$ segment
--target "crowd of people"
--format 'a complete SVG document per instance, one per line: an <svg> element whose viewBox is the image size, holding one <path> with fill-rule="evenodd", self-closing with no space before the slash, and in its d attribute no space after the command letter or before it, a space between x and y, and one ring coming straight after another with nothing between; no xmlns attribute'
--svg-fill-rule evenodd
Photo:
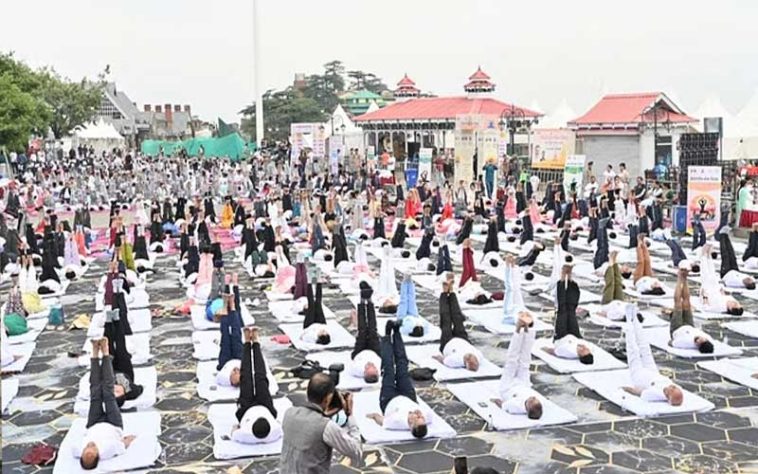
<svg viewBox="0 0 758 474"><path fill-rule="evenodd" d="M485 165L482 176L473 182L434 182L423 175L415 187L398 184L388 193L377 172L351 166L323 169L307 160L290 162L277 154L259 153L250 161L193 158L182 155L152 157L120 151L98 153L82 148L63 154L11 159L16 177L4 190L0 220L0 271L9 283L4 314L3 367L17 358L5 339L25 332L27 316L45 310L41 296L64 292L66 283L81 277L95 258L109 260L105 283L106 335L92 342L89 411L86 435L73 454L85 470L95 469L102 460L122 455L135 438L123 435L120 404L141 394L123 338L131 333L124 295L153 269L154 254L175 254L188 295L182 311L201 304L206 321L219 323L218 385L239 387L234 427L228 438L243 445L282 442L280 472L328 473L334 449L360 465L362 446L353 393L338 389L341 368L312 369L306 391L307 403L279 412L272 397L260 328L245 324L238 274L226 270L232 256L252 278L270 282L270 295L284 295L293 300L289 316L303 320L297 342L326 349L340 336L326 316L322 302L323 286L343 275L356 296L353 317L357 338L343 373L379 387L378 406L364 416L386 431L406 431L418 439L429 437L437 418L416 392L406 349L408 338L425 337L434 326L418 313L413 274L430 274L439 296L439 347L433 359L443 366L477 373L487 359L466 333L462 308L503 303L502 324L513 326L495 405L508 414L539 421L547 409L545 399L531 387L529 368L535 342L537 315L526 307L522 290L544 278L556 308L553 343L543 351L550 356L591 366L597 362L596 347L583 338L577 314L586 278L603 281L601 314L609 319L626 323L626 353L632 384L622 388L632 397L680 406L689 394L658 371L635 298L672 296L671 346L707 353L714 352L714 338L694 326L693 309L697 306L732 316L742 315L742 305L722 287L753 290L756 282L745 268L758 269L758 229L754 229L741 260L735 253L725 219L710 237L696 215L690 248L672 235L665 211L674 197L667 187L630 177L623 162L615 173L611 165L598 177L588 162L581 185L547 182ZM650 251L656 244L670 251L677 286L672 292L652 263ZM483 290L479 276L485 268L502 275L503 290L499 295ZM547 278L535 270L550 243L552 274ZM691 301L688 278L696 273L703 281L697 304ZM454 276L449 247L460 251L462 272ZM380 258L378 276L368 263L367 251ZM592 264L580 265L578 251L593 252ZM398 291L394 273L405 263L405 275ZM484 252L475 251L473 237L483 236ZM411 235L421 240L412 251L407 244ZM379 329L377 313L391 318ZM714 253L720 254L720 269L714 263ZM96 223L98 211L103 213L102 226ZM494 472L480 467L471 472Z"/></svg>

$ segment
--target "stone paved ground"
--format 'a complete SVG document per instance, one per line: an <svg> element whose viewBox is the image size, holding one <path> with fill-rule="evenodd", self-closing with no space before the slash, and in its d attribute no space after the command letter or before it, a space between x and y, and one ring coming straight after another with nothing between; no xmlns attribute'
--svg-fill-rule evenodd
<svg viewBox="0 0 758 474"><path fill-rule="evenodd" d="M534 388L580 417L576 424L541 429L495 432L488 430L487 423L454 397L442 383L426 383L419 386L420 395L459 432L457 438L366 447L363 467L352 467L347 460L335 459L332 472L382 472L417 473L449 472L454 456L469 455L469 466L491 466L504 473L621 473L644 472L743 473L758 472L758 393L695 367L695 363L654 350L661 369L682 386L712 401L717 409L709 413L638 419L575 382L570 375L558 375L536 358L532 363ZM155 408L162 414L161 444L164 450L157 465L148 472L224 472L233 465L248 473L277 472L277 458L260 458L218 462L212 455L212 428L206 417L209 404L197 397L190 320L171 314L155 320L151 338L152 359L158 370L158 402ZM41 469L20 464L21 455L35 442L44 441L58 447L73 419L73 399L84 372L66 352L79 350L86 336L82 331L59 332L46 330L39 338L35 354L22 376L20 392L2 419L2 473L49 472L51 467ZM303 399L304 383L287 372L302 360L303 354L292 348L268 342L263 347L281 390L296 401ZM184 299L172 258L162 258L148 285L153 308L171 308ZM83 280L73 284L62 301L68 318L93 311L95 286L105 264L95 264ZM509 337L495 336L469 324L470 336L494 363L503 364ZM620 331L599 329L585 321L581 324L588 339L608 349L619 344ZM330 289L324 293L324 304L334 310L343 325L348 325L351 304L337 289ZM746 348L745 356L758 355L758 342L721 329L716 322L706 327L718 339L728 336L729 343ZM429 291L418 287L419 309L431 322L438 323L436 298ZM263 304L251 310L266 335L278 333L274 321ZM264 300L260 282L245 281L242 298ZM526 302L533 310L544 308L547 303L530 296ZM492 291L501 285L485 275L484 286ZM227 267L240 269L236 263Z"/></svg>

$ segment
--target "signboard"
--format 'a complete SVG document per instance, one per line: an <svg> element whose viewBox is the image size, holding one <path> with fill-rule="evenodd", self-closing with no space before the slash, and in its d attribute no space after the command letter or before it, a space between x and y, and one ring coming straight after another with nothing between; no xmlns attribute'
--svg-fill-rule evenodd
<svg viewBox="0 0 758 474"><path fill-rule="evenodd" d="M564 189L568 195L573 187L578 192L582 189L583 173L586 159L586 155L569 155L566 159L564 169L564 176L563 183Z"/></svg>
<svg viewBox="0 0 758 474"><path fill-rule="evenodd" d="M329 161L330 173L333 175L338 175L339 165L343 161L344 153L343 136L330 136L328 140L329 146Z"/></svg>
<svg viewBox="0 0 758 474"><path fill-rule="evenodd" d="M424 173L426 173L426 179L431 181L432 173L432 160L433 150L430 148L420 148L419 153L419 158L418 173L419 177L424 176Z"/></svg>
<svg viewBox="0 0 758 474"><path fill-rule="evenodd" d="M462 180L467 183L471 182L481 173L488 158L494 158L497 164L498 150L498 131L497 127L498 117L489 115L466 114L456 116L455 137L455 174L454 178L456 182Z"/></svg>
<svg viewBox="0 0 758 474"><path fill-rule="evenodd" d="M537 129L532 132L531 142L530 159L533 166L540 167L541 164L546 167L555 167L559 168L564 165L568 156L574 154L575 148L575 135L573 131L562 129Z"/></svg>
<svg viewBox="0 0 758 474"><path fill-rule="evenodd" d="M721 190L722 186L721 179L722 168L718 166L689 166L688 171L687 194L687 227L690 232L692 228L691 221L695 214L699 214L706 232L714 231L718 227L720 219Z"/></svg>
<svg viewBox="0 0 758 474"><path fill-rule="evenodd" d="M292 123L290 131L291 155L291 160L297 160L300 154L300 151L307 148L311 149L315 157L325 157L325 130L323 130L323 124L317 123Z"/></svg>

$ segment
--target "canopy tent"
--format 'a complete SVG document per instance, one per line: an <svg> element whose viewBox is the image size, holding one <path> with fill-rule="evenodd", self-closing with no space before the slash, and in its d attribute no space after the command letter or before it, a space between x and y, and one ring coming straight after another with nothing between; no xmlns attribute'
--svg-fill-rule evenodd
<svg viewBox="0 0 758 474"><path fill-rule="evenodd" d="M538 124L534 126L534 128L543 129L556 129L567 128L567 123L578 116L572 108L568 104L567 100L563 99L552 112L541 118Z"/></svg>
<svg viewBox="0 0 758 474"><path fill-rule="evenodd" d="M95 123L88 123L76 129L72 140L72 146L80 146L82 145L94 148L97 151L109 150L121 147L125 145L125 139L115 128L112 124L101 119Z"/></svg>
<svg viewBox="0 0 758 474"><path fill-rule="evenodd" d="M723 123L723 149L722 154L724 159L733 160L743 160L758 159L758 90L737 115L730 113L723 105L718 97L714 96L708 97L694 115L701 120L707 117L722 117Z"/></svg>
<svg viewBox="0 0 758 474"><path fill-rule="evenodd" d="M144 155L156 156L161 153L161 148L165 156L184 150L190 156L198 156L202 147L205 157L228 157L234 160L239 160L245 158L247 154L254 152L257 146L252 142L246 143L238 133L234 133L223 137L209 138L195 138L179 141L146 140L142 142L141 150Z"/></svg>

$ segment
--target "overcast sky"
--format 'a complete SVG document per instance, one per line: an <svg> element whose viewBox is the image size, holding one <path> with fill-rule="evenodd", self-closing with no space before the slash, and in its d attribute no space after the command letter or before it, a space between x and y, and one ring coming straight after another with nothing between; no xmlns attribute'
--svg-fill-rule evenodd
<svg viewBox="0 0 758 474"><path fill-rule="evenodd" d="M601 0L562 1L444 0L259 0L261 55L259 64L263 89L285 87L297 72L315 73L329 60L342 59L348 68L374 72L392 86L407 72L422 90L442 95L461 94L466 79L480 64L497 85L496 96L528 107L535 101L548 113L564 98L577 113L582 113L605 92L666 91L687 111L693 112L707 96L717 94L732 113L736 113L758 87L758 2L749 0L691 1L638 0L632 3ZM142 104L187 103L205 120L238 120L237 112L253 98L252 0L26 0L3 2L0 50L11 50L33 66L51 65L68 77L93 76L110 63L112 79L142 108Z"/></svg>

